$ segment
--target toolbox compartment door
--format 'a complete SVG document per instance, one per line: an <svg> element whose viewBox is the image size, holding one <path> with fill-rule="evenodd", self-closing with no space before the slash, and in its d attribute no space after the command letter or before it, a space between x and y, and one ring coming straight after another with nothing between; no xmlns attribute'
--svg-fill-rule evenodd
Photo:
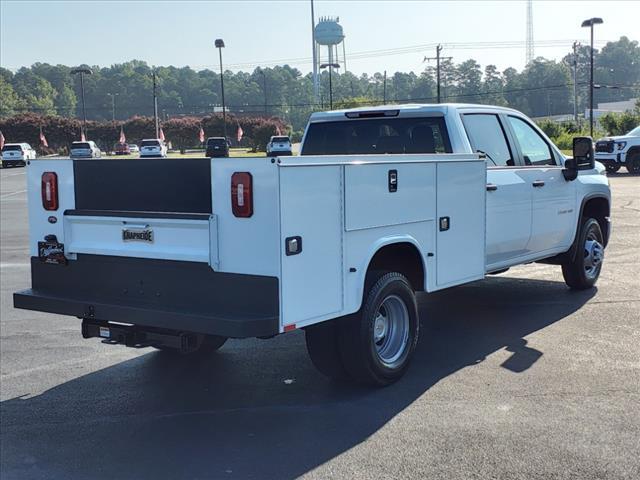
<svg viewBox="0 0 640 480"><path fill-rule="evenodd" d="M436 261L436 285L439 289L484 278L485 271L486 195L486 167L484 161L477 161L461 162L438 162L437 167Z"/></svg>

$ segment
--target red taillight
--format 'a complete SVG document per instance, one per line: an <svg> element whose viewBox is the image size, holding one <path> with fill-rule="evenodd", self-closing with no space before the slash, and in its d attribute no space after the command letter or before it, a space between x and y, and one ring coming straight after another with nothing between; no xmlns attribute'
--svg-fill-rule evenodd
<svg viewBox="0 0 640 480"><path fill-rule="evenodd" d="M251 217L253 213L252 175L248 172L236 172L232 175L231 184L231 201L233 214L237 217Z"/></svg>
<svg viewBox="0 0 640 480"><path fill-rule="evenodd" d="M54 211L58 209L58 185L57 174L53 172L45 172L42 176L42 182L41 186L42 192L42 201L44 209L50 211Z"/></svg>

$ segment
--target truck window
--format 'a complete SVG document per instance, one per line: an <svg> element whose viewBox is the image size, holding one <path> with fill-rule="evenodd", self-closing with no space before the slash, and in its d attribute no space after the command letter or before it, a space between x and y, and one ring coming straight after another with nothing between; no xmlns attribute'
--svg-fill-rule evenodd
<svg viewBox="0 0 640 480"><path fill-rule="evenodd" d="M509 115L508 120L513 130L523 155L524 160L526 165L556 165L554 157L548 144L533 127L523 120Z"/></svg>
<svg viewBox="0 0 640 480"><path fill-rule="evenodd" d="M515 164L503 129L497 115L493 114L465 114L463 117L463 122L471 145L473 150L485 153L489 156L489 160L496 166L514 166Z"/></svg>
<svg viewBox="0 0 640 480"><path fill-rule="evenodd" d="M308 128L301 155L341 155L360 154L451 153L452 151L443 117L431 117L399 118L354 119L341 121L311 123Z"/></svg>

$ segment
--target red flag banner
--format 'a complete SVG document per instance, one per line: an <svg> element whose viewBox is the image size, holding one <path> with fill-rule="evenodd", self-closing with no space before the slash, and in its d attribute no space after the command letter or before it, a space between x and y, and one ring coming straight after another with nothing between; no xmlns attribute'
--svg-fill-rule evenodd
<svg viewBox="0 0 640 480"><path fill-rule="evenodd" d="M202 127L200 127L198 136L200 143L204 143L205 139L205 135L204 131Z"/></svg>
<svg viewBox="0 0 640 480"><path fill-rule="evenodd" d="M86 137L84 132L85 131L81 130L80 141L84 142L86 141Z"/></svg>
<svg viewBox="0 0 640 480"><path fill-rule="evenodd" d="M279 127L280 126L276 126L276 135L280 136L281 135L282 135L281 131Z"/></svg>
<svg viewBox="0 0 640 480"><path fill-rule="evenodd" d="M1 131L0 132L0 151L3 147L4 149L5 142L5 138Z"/></svg>
<svg viewBox="0 0 640 480"><path fill-rule="evenodd" d="M159 139L163 141L165 141L165 137L162 129L161 127L159 130Z"/></svg>
<svg viewBox="0 0 640 480"><path fill-rule="evenodd" d="M237 131L237 139L238 143L240 142L242 138L244 133L240 125L241 124L238 124Z"/></svg>
<svg viewBox="0 0 640 480"><path fill-rule="evenodd" d="M44 134L42 128L40 128L40 133L39 138L42 146L48 148L48 143Z"/></svg>
<svg viewBox="0 0 640 480"><path fill-rule="evenodd" d="M119 139L119 143L126 143L126 137L123 130L123 128L121 125L121 129Z"/></svg>

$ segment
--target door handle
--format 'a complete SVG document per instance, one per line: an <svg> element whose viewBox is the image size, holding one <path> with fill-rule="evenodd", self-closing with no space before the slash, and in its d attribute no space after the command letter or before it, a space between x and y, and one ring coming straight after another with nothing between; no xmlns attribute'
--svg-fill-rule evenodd
<svg viewBox="0 0 640 480"><path fill-rule="evenodd" d="M532 185L535 187L543 187L545 184L545 182L541 180L537 180L532 183Z"/></svg>
<svg viewBox="0 0 640 480"><path fill-rule="evenodd" d="M498 189L498 186L490 183L486 185L486 190L489 191L494 191Z"/></svg>

